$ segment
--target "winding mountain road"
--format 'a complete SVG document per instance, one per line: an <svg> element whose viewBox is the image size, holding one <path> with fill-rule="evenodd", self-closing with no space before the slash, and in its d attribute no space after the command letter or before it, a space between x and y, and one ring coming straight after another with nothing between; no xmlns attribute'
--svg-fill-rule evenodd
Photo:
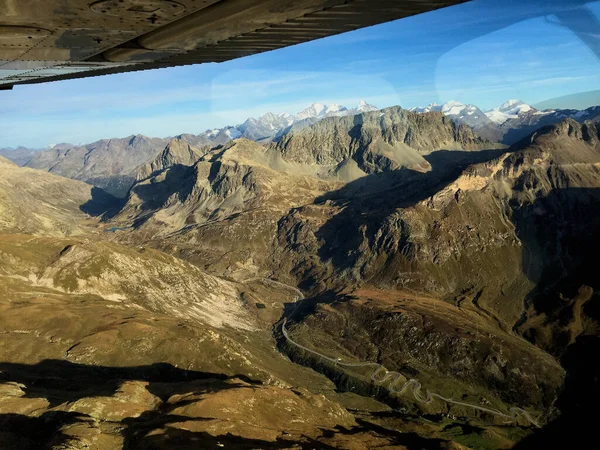
<svg viewBox="0 0 600 450"><path fill-rule="evenodd" d="M506 419L507 423L516 421L520 415L528 420L530 424L538 428L541 428L537 421L533 419L529 413L522 408L514 407L510 408L508 413L495 409L455 400L443 396L437 393L426 391L425 397L422 394L422 385L417 379L409 379L400 373L393 371L388 371L383 365L374 362L356 363L343 363L340 358L333 358L325 355L296 342L289 336L286 326L288 318L284 318L281 329L283 335L288 342L296 347L330 362L336 366L353 368L366 367L374 368L374 370L370 378L375 384L382 384L390 380L392 380L387 389L392 393L401 395L412 388L412 392L415 399L419 402L425 404L431 403L434 399L438 399L450 404L458 405L470 408L491 414ZM246 281L260 281L278 286L294 291L297 295L295 302L303 300L304 296L300 290L295 287L273 280L267 279L254 278ZM289 317L292 318L298 308L299 303Z"/></svg>

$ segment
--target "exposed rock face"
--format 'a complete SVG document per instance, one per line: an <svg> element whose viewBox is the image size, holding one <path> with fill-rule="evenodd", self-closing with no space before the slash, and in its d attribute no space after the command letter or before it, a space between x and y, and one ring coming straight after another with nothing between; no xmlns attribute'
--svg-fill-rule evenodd
<svg viewBox="0 0 600 450"><path fill-rule="evenodd" d="M406 145L423 156L434 151L455 149L472 150L494 147L476 137L468 127L457 125L440 113L419 114L410 112L394 106L377 112L370 112L359 115L340 118L326 118L311 126L285 136L276 144L276 148L285 160L308 164L327 165L336 165L353 158L366 173L398 168L397 164L390 164L390 167L372 167L377 153L372 151L373 146L386 145L404 150Z"/></svg>
<svg viewBox="0 0 600 450"><path fill-rule="evenodd" d="M600 184L597 127L591 123L579 124L572 119L544 129L507 152L501 150L481 151L439 150L450 145L478 148L483 142L438 114L418 115L390 109L390 119L378 112L350 118L326 119L267 148L243 140L207 154L195 166L173 168L155 178L138 184L117 220L121 223L137 223L145 236L161 237L159 246L217 272L241 278L261 273L273 273L290 283L303 285L313 293L364 285L424 292L459 303L471 302L504 332L520 327L526 317L538 317L527 298L558 266L571 273L587 261L571 255L565 260L565 244L570 238L560 239L535 218L550 214L554 222L560 210L579 218L586 206L597 201L594 187ZM590 236L597 222L574 219L568 236ZM442 136L425 132L428 121ZM557 247L552 249L543 241L551 236ZM573 247L575 256L585 253L581 247ZM317 147L319 133L324 133L322 147ZM434 145L437 151L426 152L426 145ZM580 280L582 284L594 283L589 277ZM551 336L543 348L554 346ZM342 188L337 180L352 181Z"/></svg>
<svg viewBox="0 0 600 450"><path fill-rule="evenodd" d="M139 182L132 188L126 204L114 220L118 225L135 224L137 231L128 233L133 240L138 233L160 239L165 248L176 247L178 252L205 267L216 265L215 272L243 278L268 270L271 264L269 248L277 229L277 219L293 207L310 202L318 195L341 186L340 182L318 179L314 168L284 161L275 153L256 143L241 139L208 153L192 166L176 165L146 180Z"/></svg>
<svg viewBox="0 0 600 450"><path fill-rule="evenodd" d="M410 111L421 113L428 112L441 112L447 117L456 123L469 126L479 136L492 142L500 142L501 135L495 123L490 120L487 115L476 106L471 104L466 105L456 101L451 101L441 105L433 103L424 108L422 107L411 108Z"/></svg>
<svg viewBox="0 0 600 450"><path fill-rule="evenodd" d="M600 249L596 236L600 227L600 148L597 125L569 120L542 129L504 154L473 165L460 173L438 172L433 158L431 173L374 177L370 188L365 178L316 204L295 209L279 222L279 249L282 269L309 288L352 291L351 285L376 286L390 291L391 299L407 297L401 310L389 311L381 306L382 299L367 292L358 299L378 299L368 307L335 302L330 310L324 307L299 320L292 332L314 348L346 360L380 361L389 369L424 378L438 388L440 372L452 377L475 376L486 387L505 385L493 394L512 404L530 405L549 414L545 420L552 420L553 404L559 405L566 417L551 426L569 427L585 421L592 408L574 400L597 386L585 370L598 374L598 369L575 362L574 354L588 354L598 348L598 279L593 269ZM444 337L449 313L432 311L431 304L420 312L415 292L443 298L459 307L461 312L474 311L476 318L461 326L458 317L448 321L459 328ZM562 369L532 346L501 337L506 334L522 336L562 361L567 372L580 375L582 383L566 381L568 391L561 395ZM545 382L511 399L502 396L517 392L542 372ZM501 340L503 351L483 337L470 340L482 332ZM460 376L456 360L472 366ZM453 354L446 369L441 355ZM460 337L459 329L469 329L470 337ZM466 383L471 386L480 382L471 379ZM419 191L409 188L418 182ZM451 349L443 350L450 341Z"/></svg>
<svg viewBox="0 0 600 450"><path fill-rule="evenodd" d="M268 140L270 139L281 130L287 128L293 120L288 114L278 114L268 113L257 119L250 118L238 127L244 138L255 141Z"/></svg>
<svg viewBox="0 0 600 450"><path fill-rule="evenodd" d="M120 139L103 140L83 146L72 146L60 145L46 151L37 153L26 165L32 168L46 170L57 175L84 181L99 187L118 197L124 197L135 179L135 175L138 168L152 159L167 145L168 140L148 137L138 135Z"/></svg>
<svg viewBox="0 0 600 450"><path fill-rule="evenodd" d="M238 270L271 271L274 240L278 234L278 220L291 209L312 203L316 197L341 187L345 183L360 179L371 173L390 172L405 167L411 173L425 173L432 168L423 155L444 148L464 148L474 151L490 144L476 138L468 128L458 126L438 113L422 115L407 112L398 108L391 108L382 112L368 112L358 116L329 118L267 147L242 139L213 150L192 166L182 163L137 183L132 189L126 205L115 219L119 225L133 224L147 235L163 238L171 233L164 246L176 245L179 251L195 253L194 261L203 260L203 267L207 268L216 262L230 274ZM164 167L160 156L153 165ZM143 169L141 180L153 168ZM309 260L317 255L303 255Z"/></svg>
<svg viewBox="0 0 600 450"><path fill-rule="evenodd" d="M534 132L541 127L558 123L569 118L582 123L588 121L597 122L600 117L600 106L591 107L584 110L568 109L545 110L541 111L519 100L509 100L498 107L484 113L474 105L466 105L455 101L451 101L442 105L433 103L425 107L416 107L409 110L419 113L441 112L455 123L470 126L477 135L491 142L500 142L507 145L511 145Z"/></svg>
<svg viewBox="0 0 600 450"><path fill-rule="evenodd" d="M207 153L209 149L197 149L181 139L175 139L170 141L163 151L153 160L138 169L136 177L136 181L142 181L175 165L191 166L195 164L203 155Z"/></svg>

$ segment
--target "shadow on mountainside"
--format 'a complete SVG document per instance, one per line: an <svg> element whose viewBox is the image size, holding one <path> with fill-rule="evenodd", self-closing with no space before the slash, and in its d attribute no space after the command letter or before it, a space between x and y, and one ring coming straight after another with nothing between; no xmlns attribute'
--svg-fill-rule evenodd
<svg viewBox="0 0 600 450"><path fill-rule="evenodd" d="M597 264L600 251L600 188L569 188L554 190L530 204L520 205L513 201L510 205L513 210L512 219L516 234L523 244L522 265L524 274L537 285L528 296L536 310L541 313L550 313L564 304L564 299L559 299L556 293L558 287L574 296L582 285L600 288L600 281L598 277ZM554 299L548 298L551 293L555 293Z"/></svg>
<svg viewBox="0 0 600 450"><path fill-rule="evenodd" d="M126 367L112 367L78 364L63 360L44 360L34 365L0 362L0 382L14 382L25 386L24 398L46 398L51 407L89 397L108 397L114 395L125 381L140 381L147 382L146 390L165 401L169 396L179 393L177 385L168 385L171 383L207 381L197 387L205 393L239 387L238 384L226 381L236 378L252 385L261 384L242 375L231 377L225 375L180 369L166 363L158 363L148 366Z"/></svg>
<svg viewBox="0 0 600 450"><path fill-rule="evenodd" d="M304 443L278 438L274 441L245 438L231 434L216 435L203 431L191 431L185 428L196 422L209 422L213 419L195 418L152 411L147 412L136 418L128 418L120 422L126 426L122 434L124 438L123 450L136 450L159 449L163 450L178 449L185 450L208 449L215 450L223 448L230 449L287 449L292 448L329 450L334 448L308 438L303 439ZM177 424L185 423L184 427L178 429ZM151 433L155 430L160 430L160 432Z"/></svg>
<svg viewBox="0 0 600 450"><path fill-rule="evenodd" d="M536 285L526 298L526 303L536 312L530 322L526 316L514 328L526 338L555 356L567 372L564 388L555 405L560 411L559 417L517 445L516 449L559 448L585 448L596 439L595 430L598 404L600 399L600 305L598 267L600 251L600 188L572 188L556 190L524 207L512 205L514 210L513 219L517 235L523 244L523 271Z"/></svg>
<svg viewBox="0 0 600 450"><path fill-rule="evenodd" d="M57 411L46 411L34 417L19 413L0 413L0 449L5 450L46 450L85 445L90 441L97 442L100 435L122 436L124 450L171 449L246 449L250 448L271 449L285 449L289 448L330 450L336 448L315 439L330 438L337 434L353 438L359 434L367 441L385 439L392 445L404 445L408 448L442 449L441 440L423 438L414 433L401 433L361 420L352 428L316 429L313 438L295 431L294 436L284 432L273 441L256 438L246 438L226 432L218 435L219 429L234 430L231 423L226 420L209 417L193 417L179 413L184 407L202 401L202 395L240 388L248 389L257 383L243 376L228 377L222 374L207 373L179 369L168 364L119 368L77 364L61 360L46 360L36 364L0 363L0 384L16 383L24 393L23 398L46 398L51 404L47 407L77 408L73 403L80 399L88 398L82 406L88 413ZM104 403L116 394L123 382L132 380L144 381L146 390L163 400L141 413L135 406L127 412L127 397L121 397L118 403L123 411L105 408L113 403ZM124 414L125 418L110 418L115 414ZM269 428L268 419L264 427ZM298 430L292 425L290 430Z"/></svg>
<svg viewBox="0 0 600 450"><path fill-rule="evenodd" d="M245 438L231 434L215 435L204 431L200 432L189 431L183 427L190 427L195 423L210 422L214 419L191 417L173 414L169 414L168 410L182 407L181 403L176 403L162 411L147 411L136 417L126 418L119 422L103 422L99 427L107 423L113 426L117 425L123 438L122 450L169 450L173 449L190 450L203 449L218 450L222 448L233 449L287 449L291 448L331 450L335 448L305 436L301 436L301 441L279 438L274 441ZM69 434L69 427L82 423L88 431L98 427L98 422L91 416L69 412L49 411L35 418L20 414L0 414L0 445L3 450L50 450L60 448L77 448L72 444L81 444L82 439L77 435ZM92 430L86 437L96 440L98 435ZM183 428L177 428L180 423ZM110 435L116 431L110 430Z"/></svg>
<svg viewBox="0 0 600 450"><path fill-rule="evenodd" d="M315 203L331 202L338 206L343 207L342 211L333 217L319 229L315 236L325 244L319 249L319 256L322 261L330 260L336 269L341 270L353 267L359 255L357 250L366 239L371 246L376 238L377 233L385 223L386 219L398 209L411 207L417 203L430 197L443 188L457 179L468 166L492 160L504 154L507 150L457 151L440 150L424 157L431 166L430 172L422 173L406 168L369 175L350 183L339 190L330 192L318 198Z"/></svg>
<svg viewBox="0 0 600 450"><path fill-rule="evenodd" d="M275 441L268 441L257 439L247 439L227 433L223 435L215 436L205 432L194 432L184 429L177 428L166 425L196 420L180 416L160 416L153 421L146 422L149 418L143 414L139 419L127 419L123 422L129 425L124 433L125 439L123 450L160 449L179 449L186 450L207 449L216 450L221 448L234 449L258 449L273 450L278 449L333 450L340 447L327 444L303 435L300 440L288 439L279 436ZM440 450L448 448L448 442L442 439L420 437L417 433L395 431L359 418L356 426L348 429L339 425L335 430L320 429L324 439L334 439L336 435L350 438L350 442L355 440L360 444L356 437L363 435L363 448L367 448L373 437L377 447L381 446L381 441L385 440L386 448L406 448L410 450ZM148 432L160 427L164 427L164 432L152 434Z"/></svg>
<svg viewBox="0 0 600 450"><path fill-rule="evenodd" d="M61 430L61 428L78 423L85 422L85 416L77 413L58 411L48 411L37 417L31 417L24 415L12 413L0 414L0 447L4 450L48 450L66 445L71 438Z"/></svg>
<svg viewBox="0 0 600 450"><path fill-rule="evenodd" d="M163 207L174 194L180 201L184 201L194 187L194 169L193 167L176 164L164 170L153 173L154 178L150 181L134 184L130 191L130 195L134 195L138 197L141 203L140 207L142 214L133 224L134 228L137 228L144 224L152 215L154 211Z"/></svg>
<svg viewBox="0 0 600 450"><path fill-rule="evenodd" d="M188 417L170 413L174 410L191 402L183 398L170 403L166 401L180 394L202 395L261 384L242 375L230 377L226 375L179 369L169 364L163 363L133 367L109 367L78 364L62 360L44 360L37 364L0 363L0 383L16 383L25 394L20 398L43 398L49 402L49 408L72 403L87 397L89 404L115 395L125 381L141 381L145 383L146 390L162 400L156 409L147 411L138 416L123 419L119 424L123 426L121 433L124 439L124 449L170 448L221 448L221 443L231 444L226 448L289 448L290 443L280 444L258 440L250 440L229 435L221 437L203 433L196 433L169 427L169 425L184 422L190 423L212 420L208 418ZM72 412L48 411L36 418L16 413L0 413L0 447L4 450L44 450L68 445L75 437L65 432L66 428L78 423L98 424L98 417ZM151 430L167 428L161 435L146 436Z"/></svg>
<svg viewBox="0 0 600 450"><path fill-rule="evenodd" d="M91 216L96 217L102 216L105 219L113 217L120 209L124 204L124 199L117 198L97 187L93 187L91 191L91 199L87 202L79 207L80 211Z"/></svg>
<svg viewBox="0 0 600 450"><path fill-rule="evenodd" d="M556 404L561 411L560 417L517 444L514 449L521 450L536 449L571 448L576 449L591 448L589 444L597 441L597 430L598 404L600 400L600 361L598 357L600 353L600 336L580 336L575 343L569 346L561 359L561 363L567 370L567 376L564 389Z"/></svg>

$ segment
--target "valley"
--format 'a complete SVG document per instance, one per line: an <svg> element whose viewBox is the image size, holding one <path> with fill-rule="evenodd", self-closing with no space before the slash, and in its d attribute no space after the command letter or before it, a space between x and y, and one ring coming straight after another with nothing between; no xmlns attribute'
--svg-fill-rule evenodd
<svg viewBox="0 0 600 450"><path fill-rule="evenodd" d="M580 120L547 112L526 135L520 125L513 142L451 116L465 105L433 106L412 111L394 107L379 110L365 102L352 110L336 105L315 105L297 116L271 115L237 127L161 140L136 136L77 147L59 147L37 154L24 167L0 158L0 448L166 449L171 448L416 448L451 449L540 448L564 435L588 437L598 393L599 291L596 267L600 221L600 128L591 108ZM517 101L488 112L470 111L496 131L509 121L526 121L538 111Z"/></svg>

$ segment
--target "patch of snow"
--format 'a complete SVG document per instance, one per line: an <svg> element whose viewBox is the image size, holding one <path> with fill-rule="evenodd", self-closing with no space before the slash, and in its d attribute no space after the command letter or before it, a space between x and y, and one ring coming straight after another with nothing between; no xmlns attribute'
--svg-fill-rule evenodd
<svg viewBox="0 0 600 450"><path fill-rule="evenodd" d="M242 135L242 133L237 128L233 127L226 130L225 133L230 139L237 139L241 137Z"/></svg>
<svg viewBox="0 0 600 450"><path fill-rule="evenodd" d="M485 113L490 120L500 125L510 119L515 119L519 117L519 115L535 110L529 105L520 100L510 99L498 107L488 111Z"/></svg>
<svg viewBox="0 0 600 450"><path fill-rule="evenodd" d="M462 113L462 111L468 106L456 101L450 101L442 105L441 111L446 115L458 115Z"/></svg>
<svg viewBox="0 0 600 450"><path fill-rule="evenodd" d="M414 107L409 109L409 111L420 113L433 112L441 111L442 110L442 106L434 102L425 107Z"/></svg>

